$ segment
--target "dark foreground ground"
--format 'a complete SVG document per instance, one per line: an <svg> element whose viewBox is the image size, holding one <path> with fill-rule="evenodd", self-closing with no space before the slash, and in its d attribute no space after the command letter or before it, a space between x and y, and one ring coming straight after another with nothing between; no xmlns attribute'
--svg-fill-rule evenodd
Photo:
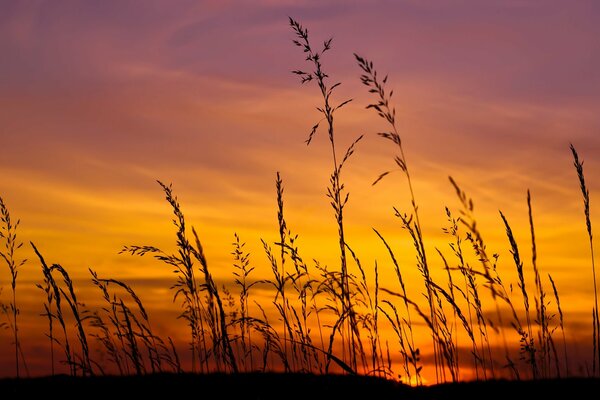
<svg viewBox="0 0 600 400"><path fill-rule="evenodd" d="M170 375L166 374L141 376L77 378L62 376L22 379L0 379L0 399L43 397L51 399L60 398L94 399L101 398L108 400L119 399L148 399L161 398L169 400L177 400L185 398L202 399L303 399L307 400L326 399L461 399L502 399L506 400L525 399L600 399L600 379L573 378L556 380L467 382L456 384L447 384L425 387L410 387L398 383L376 378L359 376L259 373L246 373L237 375L223 374L195 375L191 374Z"/></svg>

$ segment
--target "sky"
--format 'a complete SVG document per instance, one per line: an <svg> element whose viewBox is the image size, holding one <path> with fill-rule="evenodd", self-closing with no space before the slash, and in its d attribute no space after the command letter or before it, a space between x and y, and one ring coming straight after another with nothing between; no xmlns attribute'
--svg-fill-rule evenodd
<svg viewBox="0 0 600 400"><path fill-rule="evenodd" d="M42 342L41 295L34 285L42 279L39 265L28 243L32 240L48 260L65 266L80 285L87 305L98 301L89 286L88 268L131 283L157 317L158 329L173 334L176 312L170 309L172 272L155 261L118 254L124 244L145 244L175 248L170 210L156 181L172 183L189 223L197 228L217 280L231 280L231 244L237 232L250 250L258 278L270 272L260 240L277 241L275 177L279 171L284 181L286 219L306 257L335 267L338 257L336 224L325 193L332 167L326 132L321 130L308 148L304 142L318 119L319 89L311 83L302 85L290 71L307 68L302 52L293 45L288 16L302 22L315 44L333 37L332 48L322 60L332 82L342 82L333 98L354 100L336 115L336 141L344 149L359 135L365 135L343 174L350 197L345 216L348 242L371 268L377 260L383 278L393 276L387 252L371 229L376 228L397 247L402 263L415 265L410 238L394 216L393 207L410 212L410 199L403 175L395 172L373 187L376 176L393 167L394 149L377 135L385 126L367 106L373 100L361 82L353 52L372 60L394 90L398 124L413 181L428 252L433 259L436 247L449 252L444 207L448 206L458 217L459 203L447 176L452 176L473 199L480 228L510 278L514 267L498 209L511 223L528 269L531 257L526 192L531 191L538 244L538 266L555 278L572 325L591 328L587 317L592 306L591 262L580 189L568 144L574 144L582 160L590 194L592 226L600 217L595 204L600 195L600 48L599 3L592 1L327 1L20 1L4 0L0 20L0 193L14 219L20 218L21 256L30 260L19 271L25 355L39 372L45 364L34 355ZM0 370L5 376L13 373L11 353L3 343ZM4 266L0 273L3 302L8 302L9 273ZM417 271L406 267L418 294Z"/></svg>

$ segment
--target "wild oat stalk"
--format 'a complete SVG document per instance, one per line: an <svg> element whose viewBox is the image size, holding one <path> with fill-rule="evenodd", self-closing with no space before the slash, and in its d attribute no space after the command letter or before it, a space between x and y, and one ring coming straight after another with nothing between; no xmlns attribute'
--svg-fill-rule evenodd
<svg viewBox="0 0 600 400"><path fill-rule="evenodd" d="M296 302L292 303L288 300L286 304L286 314L290 316L289 321L284 321L284 329L289 329L289 341L293 352L293 356L296 363L296 371L312 373L316 369L319 373L324 373L327 366L323 366L322 357L329 356L327 360L332 360L337 363L336 358L333 354L326 354L320 315L324 308L319 306L317 300L319 293L319 286L321 282L310 275L308 266L300 255L297 243L298 235L294 234L288 229L285 235L287 242L283 244L285 251L294 268L289 268L285 280L296 295ZM308 319L314 316L320 339L320 348L316 347L313 342L311 333L312 329ZM281 305L275 304L276 308L281 312ZM275 286L276 282L266 281L265 282ZM268 256L271 249L265 247ZM276 299L280 296L276 287ZM277 273L273 270L277 280L282 278L277 278ZM285 222L282 217L283 225L287 226ZM318 271L318 263L315 259ZM273 265L273 260L269 258Z"/></svg>
<svg viewBox="0 0 600 400"><path fill-rule="evenodd" d="M460 368L459 351L458 353L459 346L457 330L457 323L458 311L455 309L453 309L453 320L451 325L448 330L449 330L451 338L454 333L454 340L452 343L452 345L455 350L455 357L453 361L454 365L452 367L456 372L456 380L460 380ZM440 250L437 247L436 250L440 256L444 264L444 269L446 272L448 280L448 291L450 295L450 303L456 305L456 297L455 293L460 291L459 287L455 285L451 269L449 266L447 261ZM470 336L474 339L473 335Z"/></svg>
<svg viewBox="0 0 600 400"><path fill-rule="evenodd" d="M101 332L93 335L104 347L110 357L117 367L121 374L125 373L129 375L129 365L126 360L127 353L125 356L121 356L121 351L125 352L125 336L123 327L120 321L117 301L116 296L110 297L107 283L100 281L97 275L93 270L89 269L92 276L92 283L100 289L102 293L104 301L110 306L109 308L103 307L101 310L107 315L108 319L114 328L114 333L110 331L109 327L99 314L98 312L94 313L91 323L93 327L98 328ZM114 342L113 335L118 339L118 343Z"/></svg>
<svg viewBox="0 0 600 400"><path fill-rule="evenodd" d="M455 241L448 244L458 261L457 267L463 278L464 286L464 290L457 287L457 291L463 296L467 306L468 318L468 323L470 327L474 327L473 312L476 314L481 349L478 349L476 339L472 338L472 354L476 377L479 381L479 374L480 364L485 380L486 374L486 356L483 350L484 346L484 340L487 341L487 324L483 315L482 306L476 282L476 277L471 267L466 261L463 253L462 242L463 242L459 232L459 224L460 218L457 219L453 217L451 211L446 206L445 210L450 224L450 228L443 228L443 232L451 236ZM447 274L450 276L450 269Z"/></svg>
<svg viewBox="0 0 600 400"><path fill-rule="evenodd" d="M85 330L85 322L91 317L83 304L78 301L75 291L72 279L66 270L60 264L53 264L49 267L43 257L34 244L30 242L35 253L38 257L41 264L45 282L52 292L52 296L56 305L56 310L54 313L49 305L45 305L45 310L48 315L50 328L50 333L52 330L52 319L56 319L59 323L63 332L64 342L62 343L50 335L50 339L63 347L66 355L66 362L70 369L71 375L77 375L77 368L81 369L82 376L87 376L94 375L92 364L98 365L91 360L89 352L89 347ZM72 351L70 346L66 324L62 307L63 300L68 304L75 322L76 333L81 347L81 352L79 355ZM58 273L62 278L66 290L62 287L60 287L53 276L54 273Z"/></svg>
<svg viewBox="0 0 600 400"><path fill-rule="evenodd" d="M277 172L276 177L277 206L277 216L279 232L279 243L281 252L280 263L281 271L279 275L282 277L280 286L278 285L279 292L281 295L282 306L280 309L284 323L286 327L283 332L284 346L284 352L287 357L288 347L288 330L291 334L291 330L287 313L288 305L285 292L286 283L285 260L286 250L285 246L286 242L286 233L287 227L284 215L284 204L283 193L284 189L282 180L279 172ZM292 365L295 361L295 346L293 341L293 337L289 337L292 347Z"/></svg>
<svg viewBox="0 0 600 400"><path fill-rule="evenodd" d="M167 186L159 181L160 185L165 193L166 199L172 207L174 216L173 223L177 229L177 241L178 253L170 255L153 246L124 246L120 253L128 252L134 255L144 256L149 253L159 260L175 268L177 280L172 288L175 289L174 302L181 296L183 310L181 315L188 323L191 333L192 371L195 371L195 364L199 361L202 372L208 371L208 352L202 315L203 308L195 275L194 264L192 260L191 245L186 234L185 219L176 197L173 195L171 186Z"/></svg>
<svg viewBox="0 0 600 400"><path fill-rule="evenodd" d="M230 368L231 372L236 373L238 372L237 362L233 350L232 344L228 334L226 316L223 304L219 291L209 270L207 260L197 233L192 226L192 231L196 246L191 248L193 255L200 264L200 269L204 276L205 282L204 287L208 293L209 305L214 311L210 312L210 315L214 315L218 320L215 324L217 328L215 329L214 343L215 349L219 349L220 358Z"/></svg>
<svg viewBox="0 0 600 400"><path fill-rule="evenodd" d="M384 365L379 336L378 316L379 314L379 279L377 262L375 262L374 270L375 278L375 290L374 297L372 297L365 272L360 261L352 249L348 249L355 261L361 274L361 279L359 283L358 291L361 295L362 299L360 301L364 306L367 311L363 314L359 314L359 319L362 323L362 327L367 331L370 347L370 366L367 365L366 352L361 348L361 354L363 355L364 363L363 367L367 375L372 374L376 374L380 376L391 375L391 371L386 371Z"/></svg>
<svg viewBox="0 0 600 400"><path fill-rule="evenodd" d="M419 317L424 321L426 325L430 330L433 336L434 341L440 349L440 356L444 357L448 360L452 358L450 354L450 350L446 347L447 342L444 338L443 333L441 333L439 329L434 328L433 322L430 318L425 312L421 310L418 304L414 301L407 298L403 294L392 291L385 288L380 289L390 295L398 297L403 300L407 302L416 312ZM431 281L432 291L436 285ZM440 287L441 291L444 290Z"/></svg>
<svg viewBox="0 0 600 400"><path fill-rule="evenodd" d="M363 73L361 79L362 83L369 88L369 93L373 93L376 97L377 101L368 105L366 108L375 110L379 116L386 121L391 130L387 132L382 132L378 133L379 136L394 143L400 153L394 159L396 164L406 177L410 194L410 198L415 220L416 230L420 232L421 228L417 205L410 173L407 162L401 137L398 131L396 123L396 110L390 103L394 90L386 91L387 76L380 80L374 67L372 62L356 54L355 55L356 60ZM374 185L387 175L393 171L387 171L379 175L379 176L372 184ZM424 247L421 235L419 238L419 244L424 254Z"/></svg>
<svg viewBox="0 0 600 400"><path fill-rule="evenodd" d="M285 355L281 339L276 329L271 325L264 309L260 304L255 301L256 306L260 309L263 319L250 317L248 321L256 332L260 334L263 338L264 345L262 355L262 372L266 372L269 362L269 356L273 357L273 355L278 356L286 371L290 370L287 357Z"/></svg>
<svg viewBox="0 0 600 400"><path fill-rule="evenodd" d="M175 359L177 355L171 353L162 339L153 333L149 316L141 300L131 286L122 281L114 279L100 279L95 271L89 269L93 284L101 290L104 300L108 303L109 307L102 308L115 328L116 334L122 345L127 344L128 350L124 351L131 361L138 374L146 370L141 351L145 348L152 373L158 373L163 371L162 360L172 366L174 371L178 372ZM111 339L105 336L97 336L108 352L119 369L121 360L118 350ZM125 292L135 304L138 312L134 314L134 309L127 305L124 298L115 294L111 297L109 293L109 285L115 286ZM104 333L105 327L100 318L96 315L95 325Z"/></svg>
<svg viewBox="0 0 600 400"><path fill-rule="evenodd" d="M513 320L511 324L517 331L522 339L524 331L513 303L509 294L497 270L497 264L499 255L495 253L490 256L474 216L474 203L458 185L452 177L449 177L450 182L454 188L463 208L460 212L464 216L460 220L468 230L466 238L471 244L474 252L483 268L483 272L471 270L476 274L484 278L486 286L490 291L495 304L497 318L500 326L504 326L502 313L497 299L501 300L509 307ZM514 363L510 357L508 346L504 330L500 330L502 337L507 365L505 366L510 369L516 379L520 379L519 372ZM488 340L487 345L487 351L490 359L492 361L490 345ZM495 377L494 364L490 362L492 377Z"/></svg>
<svg viewBox="0 0 600 400"><path fill-rule="evenodd" d="M360 281L352 275L350 275L351 279L353 297L353 303L357 306L354 310L359 310L363 309L368 310L366 313L356 312L356 320L357 326L352 328L359 332L358 322L362 322L363 329L367 329L369 336L374 337L373 329L374 330L372 318L374 318L369 311L373 311L374 307L365 273L360 260L354 251L347 244L347 249L355 262L360 273ZM360 358L362 362L363 371L368 371L367 356L362 341L357 341Z"/></svg>
<svg viewBox="0 0 600 400"><path fill-rule="evenodd" d="M78 300L75 291L72 279L66 270L60 264L53 264L50 271L57 271L62 277L67 290L60 288L60 293L69 306L75 321L77 335L81 348L81 354L76 365L80 367L84 376L90 375L94 375L92 368L92 364L89 353L89 347L85 330L84 323L89 317L87 311Z"/></svg>
<svg viewBox="0 0 600 400"><path fill-rule="evenodd" d="M441 323L438 332L442 353L450 371L453 382L458 381L459 371L457 349L454 344L451 330L448 324L445 313L443 309L441 299L437 294L440 294L452 308L455 315L460 320L465 331L471 340L474 340L474 336L473 331L462 311L454 299L453 296L440 286L432 281L431 284L436 293L436 300L438 303L437 311L438 317Z"/></svg>
<svg viewBox="0 0 600 400"><path fill-rule="evenodd" d="M420 351L415 345L414 336L412 326L413 326L406 287L401 269L394 252L384 237L375 229L373 229L377 236L380 238L387 250L393 263L397 279L402 291L404 307L406 312L406 323L402 324L396 308L390 303L383 302L388 305L392 310L394 317L393 319L385 310L379 307L391 324L398 338L401 349L400 351L404 361L404 370L409 383L412 375L409 368L409 364L412 366L415 376L418 385L422 382L420 373L423 365L419 365L420 359Z"/></svg>
<svg viewBox="0 0 600 400"><path fill-rule="evenodd" d="M298 38L292 42L297 46L301 48L306 55L306 60L311 66L312 70L308 72L301 70L291 71L300 77L302 83L316 81L323 99L323 106L316 108L324 117L313 126L306 143L310 144L321 122L326 119L328 136L332 153L333 171L330 177L330 185L326 194L330 198L338 228L340 259L340 281L342 309L342 315L346 315L347 321L342 328L342 341L346 334L349 338L343 347L345 354L343 358L348 360L351 367L356 370L357 362L357 344L359 340L358 336L359 332L356 328L356 318L351 301L351 295L349 289L344 222L344 208L347 203L349 195L344 189L344 185L341 179L341 174L344 164L353 153L355 145L361 140L362 136L355 140L347 150L341 162L336 151L336 147L334 123L334 116L337 111L351 101L351 98L333 106L331 96L340 83L329 85L328 80L329 76L324 72L321 60L324 53L331 49L332 38L325 41L321 50L315 50L309 40L308 30L295 20L290 18L289 23Z"/></svg>
<svg viewBox="0 0 600 400"><path fill-rule="evenodd" d="M386 87L388 76L380 79L372 62L356 54L355 58L360 68L363 72L361 76L361 82L369 88L369 93L373 93L376 98L376 102L370 104L365 108L375 110L379 116L389 125L390 131L378 133L381 137L392 142L396 146L398 153L394 160L399 170L403 172L407 180L412 208L412 215L403 217L398 210L394 209L396 216L401 218L406 229L415 234L414 243L417 253L421 272L424 276L431 321L433 329L438 329L436 306L434 299L435 294L432 289L430 283L429 270L417 205L410 172L408 166L401 137L398 131L396 123L396 110L391 104L391 99L393 95L393 90L388 91ZM436 377L438 382L442 373L441 356L434 340L434 358L436 370ZM392 171L385 171L372 183L374 185Z"/></svg>
<svg viewBox="0 0 600 400"><path fill-rule="evenodd" d="M74 363L67 332L66 325L63 315L61 297L61 291L52 274L53 268L48 266L45 260L34 244L31 241L30 243L41 264L43 274L45 279L51 287L54 300L56 304L56 310L54 313L50 307L45 307L45 311L49 313L49 332L52 332L52 320L56 319L59 323L62 329L64 344L50 334L50 338L51 342L55 342L61 346L64 350L67 364L70 369L71 375L75 375Z"/></svg>
<svg viewBox="0 0 600 400"><path fill-rule="evenodd" d="M105 321L98 312L94 312L91 318L90 325L100 331L97 333L92 333L91 336L95 338L102 346L108 357L116 366L120 375L126 374L123 364L123 359L117 346L113 338L113 335Z"/></svg>
<svg viewBox="0 0 600 400"><path fill-rule="evenodd" d="M312 372L315 367L318 371L322 371L322 365L321 358L324 353L324 348L322 340L322 331L319 320L319 313L314 286L318 283L311 277L308 267L300 255L297 243L298 239L298 235L293 235L288 229L288 243L286 247L294 267L293 272L290 277L291 285L295 292L297 300L300 304L300 313L296 312L298 307L290 304L288 306L293 315L296 322L296 333L299 343L294 343L294 345L299 345L302 352L303 360L302 371ZM315 316L321 338L321 348L314 347L311 333L312 329L309 323L309 318L313 315Z"/></svg>
<svg viewBox="0 0 600 400"><path fill-rule="evenodd" d="M561 306L559 294L556 286L552 276L548 273L548 277L551 283L559 315L559 325L561 329L563 342L563 349L565 360L565 369L567 377L570 375L569 369L569 365L567 348L565 332L564 327L564 317L563 312Z"/></svg>
<svg viewBox="0 0 600 400"><path fill-rule="evenodd" d="M298 348L297 341L294 336L297 331L294 326L293 317L293 310L286 295L286 287L296 279L293 272L286 272L285 264L289 246L287 242L293 238L287 226L284 214L284 199L283 194L284 188L280 173L276 173L277 218L279 237L279 241L274 244L280 248L280 255L279 260L275 255L269 245L262 239L262 243L273 273L273 280L266 280L262 282L272 285L275 290L275 294L273 304L280 315L280 320L283 324L283 353L287 359L286 365L293 370L295 370L299 361L297 352Z"/></svg>
<svg viewBox="0 0 600 400"><path fill-rule="evenodd" d="M249 313L249 305L248 301L249 295L249 290L259 282L255 282L250 283L248 277L255 268L250 266L250 254L244 251L245 243L241 242L238 233L234 234L235 240L233 243L234 249L232 253L234 260L234 270L235 282L240 288L239 300L240 310L240 315L238 322L240 329L241 346L243 355L244 370L248 371L247 361L249 356L250 367L249 371L254 371L254 366L252 342L250 326L248 322L250 318Z"/></svg>
<svg viewBox="0 0 600 400"><path fill-rule="evenodd" d="M177 281L172 288L175 289L174 302L181 296L183 310L181 316L187 321L191 331L192 340L190 344L193 362L192 367L193 371L196 361L200 363L203 372L209 370L209 355L212 354L217 367L222 363L228 365L233 372L237 372L237 365L227 330L226 316L217 287L208 268L208 264L196 231L192 228L195 246L188 239L185 219L177 198L172 191L172 187L158 181L165 194L165 198L172 208L174 216L173 223L177 230L176 234L178 251L174 254L170 255L153 246L124 246L120 253L126 252L140 256L151 254L157 259L176 269ZM204 282L201 286L197 281L195 269L195 260L200 264L199 269L204 278ZM205 324L210 328L212 352L209 352L206 335ZM207 305L202 302L200 293L201 289L206 292Z"/></svg>
<svg viewBox="0 0 600 400"><path fill-rule="evenodd" d="M343 292L340 286L341 282L340 271L329 271L326 266L317 265L316 267L320 274L320 278L316 290L315 295L321 295L325 297L325 305L321 307L324 310L328 310L336 317L335 322L331 325L325 325L331 329L327 346L323 353L327 356L324 369L325 374L329 373L331 361L335 362L335 358L333 354L333 347L336 335L341 333L341 328L347 321L349 317L348 312L344 310L344 305ZM348 276L350 282L351 276ZM355 372L357 370L350 368Z"/></svg>
<svg viewBox="0 0 600 400"><path fill-rule="evenodd" d="M295 346L291 344L292 353L291 358L288 353L288 340L293 340L293 330L290 319L287 312L288 304L284 303L282 293L289 278L283 275L282 274L277 261L277 258L274 254L272 249L267 242L261 239L261 242L266 255L269 261L273 275L273 279L269 280L261 281L261 283L266 283L273 286L275 293L272 304L280 315L280 319L283 324L283 355L286 359L285 367L293 369L295 362ZM286 370L286 372L290 372L292 370Z"/></svg>
<svg viewBox="0 0 600 400"><path fill-rule="evenodd" d="M52 285L52 277L47 275L47 271L45 269L43 270L44 276L44 285L36 284L36 287L43 291L46 296L46 301L44 304L44 313L41 314L41 316L45 316L48 320L49 331L46 335L49 338L50 344L51 375L54 376L55 372L54 349L54 343L55 341L53 331L53 322L55 318L53 313L54 293Z"/></svg>
<svg viewBox="0 0 600 400"><path fill-rule="evenodd" d="M593 311L594 315L594 324L593 330L595 333L593 338L594 348L595 349L593 357L593 374L596 375L597 370L600 366L600 325L598 305L598 299L597 282L595 266L593 240L591 220L590 217L590 202L589 191L586 185L583 168L583 161L580 161L575 147L571 144L570 148L572 152L574 160L574 165L576 169L580 185L580 188L583 196L584 212L590 248L593 278L594 296L594 307Z"/></svg>
<svg viewBox="0 0 600 400"><path fill-rule="evenodd" d="M27 259L17 260L15 252L22 247L23 243L18 241L17 236L17 230L20 223L20 219L13 223L8 209L1 196L0 198L0 219L1 223L0 232L0 240L4 238L4 249L0 250L0 256L6 264L9 270L11 278L12 301L8 304L8 309L12 315L12 320L9 324L13 334L14 343L15 365L17 378L20 378L20 361L19 354L21 351L18 320L19 310L17 303L16 290L16 285L19 268L25 264Z"/></svg>
<svg viewBox="0 0 600 400"><path fill-rule="evenodd" d="M439 321L439 317L443 316L443 311L436 308L441 303L437 292L434 288L434 283L431 277L422 240L422 233L419 228L417 223L413 223L413 216L401 213L394 207L395 215L402 221L402 228L407 230L413 242L413 246L417 252L417 269L422 275L426 291L423 295L427 301L430 314L431 327L436 332L432 332L434 359L436 370L436 378L438 382L445 379L445 371L443 366L444 348L439 346L443 345L440 329Z"/></svg>
<svg viewBox="0 0 600 400"><path fill-rule="evenodd" d="M283 321L284 348L288 359L288 366L296 371L307 372L312 372L314 363L320 368L320 355L312 343L311 332L308 320L312 310L308 304L308 296L310 292L315 302L313 286L315 282L309 275L308 268L299 253L297 243L298 235L294 235L287 225L284 214L283 182L279 173L277 173L276 180L277 204L277 216L280 241L274 244L281 247L280 269L278 266L276 258L263 240L263 246L271 264L274 276L274 281L264 281L275 287L275 298L273 302ZM300 312L298 312L298 303L290 303L290 294L285 293L288 285L295 293L300 306ZM294 268L285 269L286 258ZM287 354L288 344L291 350L291 356ZM316 308L317 320L319 312ZM277 303L280 298L282 303Z"/></svg>
<svg viewBox="0 0 600 400"><path fill-rule="evenodd" d="M523 298L525 312L526 318L527 330L526 332L518 322L518 319L515 314L515 327L521 338L522 350L527 356L526 362L530 364L533 378L536 379L538 376L538 371L536 359L536 352L529 313L529 299L526 288L523 269L523 263L521 260L517 243L511 228L504 214L500 210L500 214L506 229L506 233L511 247L511 251L516 267L519 281L518 286L521 290ZM515 312L513 308L513 314Z"/></svg>
<svg viewBox="0 0 600 400"><path fill-rule="evenodd" d="M539 350L541 351L540 360L541 358L540 372L543 378L547 376L548 360L547 337L548 331L546 315L545 292L541 280L540 274L537 265L537 250L531 202L531 195L529 190L527 190L527 196L528 214L530 229L532 252L532 265L534 276L536 292L536 296L534 297L536 308L536 321L540 328L538 336L539 342Z"/></svg>

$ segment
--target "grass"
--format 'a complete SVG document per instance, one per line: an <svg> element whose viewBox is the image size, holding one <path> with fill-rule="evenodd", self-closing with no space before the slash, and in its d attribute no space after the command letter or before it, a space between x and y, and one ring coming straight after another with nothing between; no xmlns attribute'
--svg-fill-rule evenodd
<svg viewBox="0 0 600 400"><path fill-rule="evenodd" d="M355 145L361 140L362 136L358 137L348 148L340 163L336 148L336 140L334 122L334 117L339 110L351 101L351 99L345 100L336 105L332 105L332 95L334 91L341 83L328 84L329 75L324 71L322 60L323 55L331 49L332 39L326 40L323 45L321 50L316 50L309 41L308 30L295 20L290 18L289 23L298 38L292 42L306 54L306 60L312 69L308 72L301 70L296 70L292 72L299 76L303 84L312 81L316 81L323 100L323 105L316 108L322 115L322 119L313 126L306 143L310 144L322 121L325 120L332 156L333 170L330 177L330 185L327 189L327 195L331 201L338 230L340 257L340 269L339 282L341 309L338 316L342 341L346 340L343 346L343 359L348 361L353 369L356 370L359 355L364 357L360 332L357 328L357 317L351 299L347 257L344 221L344 211L350 195L344 191L345 186L342 180L342 170L346 162L354 152Z"/></svg>
<svg viewBox="0 0 600 400"><path fill-rule="evenodd" d="M574 165L576 169L583 198L584 212L587 231L589 240L591 260L594 294L594 304L592 312L593 316L593 350L593 374L596 375L598 369L600 369L600 323L598 307L598 295L596 279L596 273L594 255L593 238L591 221L590 216L590 200L589 191L586 185L583 168L583 161L580 161L578 154L574 146L571 143L570 148L572 152L574 160Z"/></svg>
<svg viewBox="0 0 600 400"><path fill-rule="evenodd" d="M41 316L46 319L51 376L63 373L89 378L106 375L171 376L186 380L184 372L248 376L275 371L303 377L343 374L368 379L397 380L419 386L424 385L424 367L432 364L436 383L457 383L472 375L475 380L571 378L564 313L556 283L549 274L546 281L537 263L537 247L531 193L527 190L527 208L532 257L530 263L522 258L521 245L505 214L500 212L498 224L504 230L516 272L519 295L513 294L512 285L498 270L499 256L488 249L476 219L474 203L453 178L449 179L461 205L457 213L446 206L443 231L448 239L448 247L427 248L403 138L399 132L387 76L381 78L371 60L355 54L361 81L375 101L367 105L387 125L387 131L377 134L396 150L394 161L406 183L410 207L408 213L396 207L391 210L414 252L415 265L402 265L394 244L376 226L372 229L389 258L365 263L359 249L349 243L346 230L345 210L351 205L344 179L346 168L362 137L354 139L344 153L339 153L339 140L335 125L340 111L350 100L334 101L337 86L325 71L324 59L332 49L331 38L316 49L306 28L290 18L295 44L302 50L309 69L292 71L305 85L315 84L320 95L319 120L312 128L305 143L310 144L321 127L326 131L333 165L326 193L332 208L339 259L330 267L303 256L299 239L285 219L284 178L277 172L275 182L277 242L260 241L271 277L259 279L252 277L260 264L246 250L244 240L234 233L231 256L233 284L226 286L216 282L197 231L189 225L172 186L158 181L172 215L176 247L168 251L151 245L125 245L120 252L133 256L150 256L173 272L172 298L189 330L187 348L182 352L181 344L156 332L142 299L129 283L90 270L90 280L102 298L102 307L91 309L79 301L75 284L66 268L57 263L47 263L40 249L31 243L42 273L38 288L46 295ZM26 262L16 255L21 246L16 233L19 222L13 223L8 208L0 197L2 256L10 274L11 302L1 305L13 338L16 377L21 377L21 366L26 366L19 338L17 287L18 270ZM600 366L600 331L589 195L577 150L570 146L584 202L584 214L590 248L594 295L592 311L593 350L591 376L597 377ZM431 337L431 348L417 347L424 328ZM394 271L395 281L381 282L380 272L384 268ZM419 273L422 282L407 281L410 268ZM268 300L254 294L257 288L270 288ZM375 178L374 185L394 171L386 171ZM387 330L394 334L388 338L382 333ZM189 366L181 361L184 357L191 360Z"/></svg>
<svg viewBox="0 0 600 400"><path fill-rule="evenodd" d="M17 258L16 252L22 247L23 243L18 241L17 232L20 220L13 223L10 213L2 197L0 197L0 240L4 240L4 245L0 252L0 257L8 268L10 274L11 300L8 304L0 303L3 314L7 317L7 322L2 324L7 324L13 335L13 339L15 360L15 366L16 376L20 377L20 369L22 353L19 338L19 330L18 319L19 311L16 291L18 271L25 264L27 260ZM0 294L2 288L0 286Z"/></svg>

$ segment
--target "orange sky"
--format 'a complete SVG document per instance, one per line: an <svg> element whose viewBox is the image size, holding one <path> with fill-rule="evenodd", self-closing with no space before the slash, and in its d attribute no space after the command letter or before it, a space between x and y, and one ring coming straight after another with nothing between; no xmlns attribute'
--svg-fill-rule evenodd
<svg viewBox="0 0 600 400"><path fill-rule="evenodd" d="M423 284L417 280L409 238L393 215L392 206L409 211L409 199L403 176L395 173L374 187L370 184L383 171L393 166L393 150L375 134L384 126L365 107L371 100L361 85L353 51L373 60L380 71L389 74L398 113L399 125L413 178L429 255L440 269L434 247L447 251L445 205L458 214L459 203L447 178L451 174L475 201L477 217L490 249L500 254L500 269L508 271L507 279L516 285L514 269L498 208L509 218L529 269L530 252L526 200L526 189L532 190L540 269L553 275L559 287L568 323L591 328L588 318L592 305L590 260L581 197L568 143L574 144L583 160L590 193L592 224L600 220L596 200L600 198L600 85L599 8L595 2L469 1L423 3L415 1L166 1L136 2L6 1L0 19L0 193L15 218L21 218L20 239L34 242L49 261L62 263L76 279L89 279L87 268L132 283L165 333L173 330L174 310L168 310L172 275L168 268L150 260L117 254L125 244L151 244L172 249L174 238L169 209L155 180L172 182L189 222L198 229L215 276L222 281L231 280L231 244L236 231L248 245L258 278L270 273L259 239L277 240L275 173L280 171L284 180L287 223L299 236L303 256L334 267L338 259L336 227L325 193L331 166L326 135L321 131L309 148L303 142L319 117L314 107L320 104L316 85L301 85L289 71L305 67L302 54L293 44L287 17L292 15L307 27L316 44L333 35L333 49L323 61L333 80L342 82L336 99L355 98L337 117L337 138L344 147L360 134L366 134L344 173L350 194L346 215L348 241L370 270L377 259L383 281L393 277L386 251L371 229L376 227L395 245L418 294ZM44 342L41 295L33 286L43 278L32 251L26 245L21 254L30 260L19 272L25 353L35 373L45 370L34 348ZM0 373L13 375L9 334L3 331ZM3 302L8 301L8 271L0 270ZM89 305L100 300L81 283L82 296Z"/></svg>

